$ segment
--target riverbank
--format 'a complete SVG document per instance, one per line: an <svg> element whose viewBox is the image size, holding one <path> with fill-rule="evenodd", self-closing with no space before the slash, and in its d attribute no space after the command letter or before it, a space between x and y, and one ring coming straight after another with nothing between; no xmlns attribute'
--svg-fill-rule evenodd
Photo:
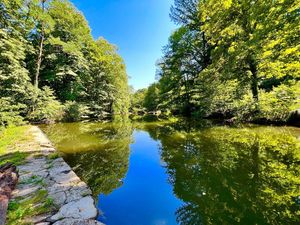
<svg viewBox="0 0 300 225"><path fill-rule="evenodd" d="M92 225L101 225L95 219L98 213L95 204L91 191L87 185L75 174L67 163L60 157L51 143L41 130L36 126L27 126L26 132L24 133L26 142L20 143L14 143L14 146L10 147L9 152L2 152L1 159L1 163L5 161L13 161L17 166L20 175L18 185L12 194L12 198L10 202L7 217L7 224L12 225L30 224L47 225L53 224L56 225L87 224Z"/></svg>

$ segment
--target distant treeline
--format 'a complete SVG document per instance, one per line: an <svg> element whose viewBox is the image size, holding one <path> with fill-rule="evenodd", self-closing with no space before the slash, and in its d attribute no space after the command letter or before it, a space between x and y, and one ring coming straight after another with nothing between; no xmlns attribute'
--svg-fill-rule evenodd
<svg viewBox="0 0 300 225"><path fill-rule="evenodd" d="M175 0L170 15L173 21L180 26L171 36L168 44L164 49L164 55L157 63L158 68L157 73L158 82L145 89L137 91L133 96L131 110L135 112L144 111L161 111L165 113L210 118L228 118L247 121L263 120L268 121L286 121L292 111L300 108L300 2L296 0L204 0Z"/></svg>
<svg viewBox="0 0 300 225"><path fill-rule="evenodd" d="M127 115L130 101L126 70L123 60L117 53L117 48L101 38L95 41L92 36L88 23L82 14L68 0L0 0L0 125L18 124L24 121L45 122L63 119L69 121L81 120L85 118L102 119L108 116L119 115Z"/></svg>

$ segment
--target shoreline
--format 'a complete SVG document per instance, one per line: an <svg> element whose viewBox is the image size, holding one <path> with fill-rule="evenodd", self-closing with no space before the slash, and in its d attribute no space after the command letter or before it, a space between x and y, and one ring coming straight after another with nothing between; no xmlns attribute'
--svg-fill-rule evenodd
<svg viewBox="0 0 300 225"><path fill-rule="evenodd" d="M41 208L41 213L35 214L30 218L26 218L25 223L41 225L71 225L76 224L101 225L103 224L95 220L98 213L90 188L78 177L67 163L58 154L51 142L38 126L31 126L28 131L33 137L33 141L30 145L35 146L20 152L28 154L23 164L17 166L20 177L16 188L13 192L10 202L16 205L35 199L37 195L43 193L42 199L47 203L44 208ZM35 208L41 207L42 202L37 201ZM16 221L7 221L9 224Z"/></svg>

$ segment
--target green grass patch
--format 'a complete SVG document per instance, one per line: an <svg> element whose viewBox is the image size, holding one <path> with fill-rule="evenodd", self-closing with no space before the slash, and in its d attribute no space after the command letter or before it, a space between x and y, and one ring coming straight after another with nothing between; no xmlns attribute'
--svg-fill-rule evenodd
<svg viewBox="0 0 300 225"><path fill-rule="evenodd" d="M9 203L7 219L7 225L26 225L31 224L30 222L30 218L43 214L45 214L51 212L55 209L54 200L46 196L48 196L48 192L45 190L39 190L33 197L26 199L19 199L12 201Z"/></svg>
<svg viewBox="0 0 300 225"><path fill-rule="evenodd" d="M52 153L47 156L47 159L51 161L52 160L54 160L60 157L60 154L56 152Z"/></svg>
<svg viewBox="0 0 300 225"><path fill-rule="evenodd" d="M1 166L7 163L11 163L17 166L20 165L24 164L25 159L29 156L29 153L21 152L14 152L4 155L0 156L0 166Z"/></svg>
<svg viewBox="0 0 300 225"><path fill-rule="evenodd" d="M10 152L11 150L16 151L18 151L22 149L18 149L18 144L25 144L29 141L32 140L32 136L27 134L26 133L30 127L31 126L21 126L17 127L9 127L1 131L0 132L0 155L6 154Z"/></svg>

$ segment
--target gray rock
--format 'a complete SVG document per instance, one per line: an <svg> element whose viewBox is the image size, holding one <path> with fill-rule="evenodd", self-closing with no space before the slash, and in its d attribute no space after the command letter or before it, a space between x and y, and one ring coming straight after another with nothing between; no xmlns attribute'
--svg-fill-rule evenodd
<svg viewBox="0 0 300 225"><path fill-rule="evenodd" d="M71 171L71 169L66 163L62 163L59 165L52 164L52 166L49 170L50 176L53 177L54 177L61 173L65 173Z"/></svg>
<svg viewBox="0 0 300 225"><path fill-rule="evenodd" d="M73 184L71 183L66 182L64 183L55 183L55 181L53 181L54 184L50 186L47 187L47 189L50 195L54 194L55 193L63 191L65 192L69 190L73 187Z"/></svg>
<svg viewBox="0 0 300 225"><path fill-rule="evenodd" d="M18 170L22 173L31 173L40 171L46 169L47 165L47 162L45 158L41 158L43 159L34 159L30 160L27 164L19 166L18 165Z"/></svg>
<svg viewBox="0 0 300 225"><path fill-rule="evenodd" d="M44 221L52 215L50 214L45 214L43 215L39 215L34 217L30 219L31 220L27 222L32 223L34 224L39 223Z"/></svg>
<svg viewBox="0 0 300 225"><path fill-rule="evenodd" d="M66 196L65 192L61 191L62 192L57 192L50 195L53 200L55 204L56 205L60 207L64 205L66 201Z"/></svg>
<svg viewBox="0 0 300 225"><path fill-rule="evenodd" d="M49 174L47 170L40 170L42 171L32 172L20 175L19 180L20 183L25 182L27 181L34 176L38 177L42 179L46 178Z"/></svg>
<svg viewBox="0 0 300 225"><path fill-rule="evenodd" d="M84 220L88 219L92 219L96 217L97 215L97 210L95 207L93 198L90 195L79 200L71 202L63 206L59 209L59 212L51 217L51 221L55 221L66 218L77 219L84 219Z"/></svg>
<svg viewBox="0 0 300 225"><path fill-rule="evenodd" d="M74 219L63 219L65 220L58 221L53 224L54 225L105 225L102 223L94 220L90 220Z"/></svg>
<svg viewBox="0 0 300 225"><path fill-rule="evenodd" d="M66 203L68 203L77 200L81 198L92 194L91 190L90 190L84 182L81 182L75 185L70 190L66 191L66 196L67 198Z"/></svg>
<svg viewBox="0 0 300 225"><path fill-rule="evenodd" d="M67 183L71 184L73 183L77 183L81 182L81 181L77 175L72 171L67 172L69 173L60 173L56 174L53 176L51 176L52 180L53 180L57 183L61 183L62 184Z"/></svg>
<svg viewBox="0 0 300 225"><path fill-rule="evenodd" d="M40 189L41 189L41 186L37 185L33 186L29 185L25 185L23 186L22 187L22 188L14 190L12 194L14 198L22 197L33 194L34 193Z"/></svg>

